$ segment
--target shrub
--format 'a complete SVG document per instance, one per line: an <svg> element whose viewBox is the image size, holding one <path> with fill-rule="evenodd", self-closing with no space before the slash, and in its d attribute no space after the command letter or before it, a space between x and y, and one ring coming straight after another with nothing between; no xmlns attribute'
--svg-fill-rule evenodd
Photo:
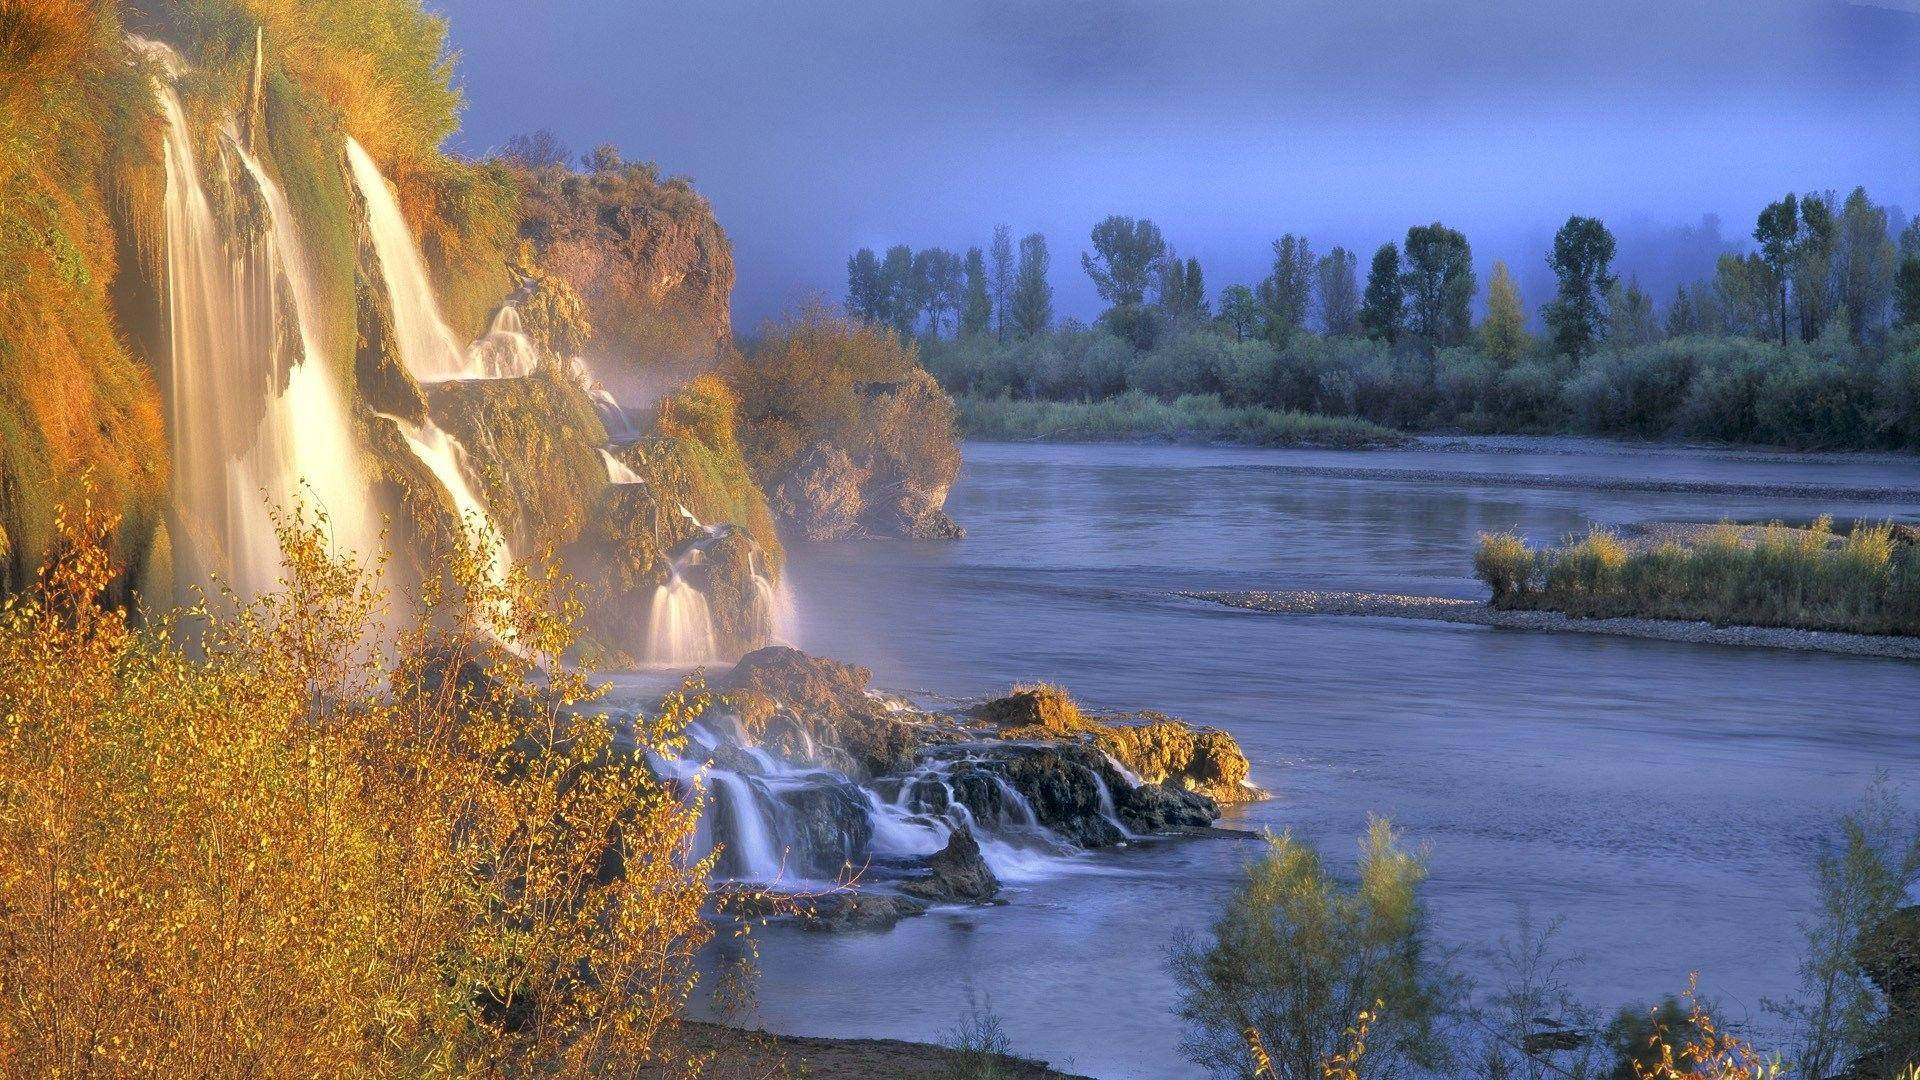
<svg viewBox="0 0 1920 1080"><path fill-rule="evenodd" d="M1181 993L1181 1014L1191 1027L1182 1051L1200 1066L1235 1075L1269 1075L1278 1080L1321 1080L1323 1063L1352 1055L1347 1031L1364 1009L1377 1013L1355 1074L1360 1078L1399 1075L1410 1067L1434 1069L1447 1063L1441 1029L1456 1000L1457 983L1426 945L1426 915L1418 891L1427 874L1422 856L1405 851L1386 820L1375 818L1361 844L1358 883L1350 889L1335 881L1312 848L1287 834L1269 837L1267 854L1249 865L1245 877L1204 939L1180 938L1171 962Z"/></svg>
<svg viewBox="0 0 1920 1080"><path fill-rule="evenodd" d="M0 610L0 995L0 1074L351 1075L628 1073L671 1052L672 1028L693 985L708 862L687 859L696 809L648 773L642 752L673 749L708 699L697 687L667 696L657 717L637 723L630 751L616 748L610 723L587 713L596 690L555 659L569 644L578 602L549 577L518 571L503 591L489 585L485 550L459 551L451 563L454 592L422 598L431 617L385 646L372 637L385 609L377 584L324 542L324 518L283 522L286 589L243 608L221 599L137 630L99 597L115 569L100 542L111 522L93 509L61 517L61 542L42 584Z"/></svg>
<svg viewBox="0 0 1920 1080"><path fill-rule="evenodd" d="M1501 533L1482 533L1474 561L1475 575L1492 589L1494 606L1500 607L1515 595L1527 591L1531 586L1534 569L1534 556L1521 537L1511 532Z"/></svg>
<svg viewBox="0 0 1920 1080"><path fill-rule="evenodd" d="M1027 441L1046 440L1095 442L1152 439L1171 441L1228 442L1267 446L1313 445L1352 448L1399 445L1406 437L1363 420L1278 411L1258 406L1230 406L1214 395L1187 395L1168 403L1135 391L1103 401L1074 403L1030 400L963 398L956 402L961 430L970 438L992 441Z"/></svg>

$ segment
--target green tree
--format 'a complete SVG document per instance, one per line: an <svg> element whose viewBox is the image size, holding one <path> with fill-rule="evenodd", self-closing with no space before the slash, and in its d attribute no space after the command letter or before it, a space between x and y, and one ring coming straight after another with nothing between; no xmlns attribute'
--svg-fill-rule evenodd
<svg viewBox="0 0 1920 1080"><path fill-rule="evenodd" d="M1608 336L1619 348L1649 344L1659 340L1659 327L1655 317L1652 299L1640 288L1636 279L1631 279L1624 283L1616 282L1608 294L1609 329Z"/></svg>
<svg viewBox="0 0 1920 1080"><path fill-rule="evenodd" d="M1798 1032L1797 1075L1827 1078L1863 1055L1891 1052L1898 1060L1883 1062L1885 1072L1870 1068L1864 1075L1892 1075L1914 1048L1887 1045L1889 1033L1909 1041L1911 1032L1888 1032L1888 1005L1872 984L1862 958L1871 935L1889 921L1920 881L1920 819L1903 814L1895 791L1883 775L1870 785L1858 808L1841 819L1839 845L1819 852L1814 871L1819 906L1802 927L1806 942L1800 968L1801 996L1787 1002L1765 1001L1766 1009L1794 1024Z"/></svg>
<svg viewBox="0 0 1920 1080"><path fill-rule="evenodd" d="M1889 234L1888 209L1873 203L1863 187L1857 187L1845 200L1835 234L1833 266L1838 305L1850 314L1853 344L1861 344L1870 336L1877 337L1890 323L1899 260L1893 238Z"/></svg>
<svg viewBox="0 0 1920 1080"><path fill-rule="evenodd" d="M939 337L947 323L947 315L957 310L962 303L964 284L962 257L944 249L930 247L915 254L913 274L916 282L919 306L926 312L928 331L933 337Z"/></svg>
<svg viewBox="0 0 1920 1080"><path fill-rule="evenodd" d="M1668 306L1665 329L1669 338L1692 336L1703 333L1701 317L1692 292L1684 285L1676 287L1675 296Z"/></svg>
<svg viewBox="0 0 1920 1080"><path fill-rule="evenodd" d="M1471 328L1471 303L1476 287L1470 247L1464 234L1438 223L1410 228L1403 247L1407 266L1402 279L1408 299L1409 328L1433 349L1465 343Z"/></svg>
<svg viewBox="0 0 1920 1080"><path fill-rule="evenodd" d="M1523 359L1531 343L1521 298L1516 284L1505 261L1495 261L1489 286L1487 315L1481 326L1482 348L1497 370L1509 369Z"/></svg>
<svg viewBox="0 0 1920 1080"><path fill-rule="evenodd" d="M972 247L967 252L964 265L965 285L960 317L959 333L969 336L983 335L991 329L994 306L989 286L984 256L980 248Z"/></svg>
<svg viewBox="0 0 1920 1080"><path fill-rule="evenodd" d="M1897 327L1903 329L1920 327L1920 255L1906 255L1900 261L1895 280L1895 318Z"/></svg>
<svg viewBox="0 0 1920 1080"><path fill-rule="evenodd" d="M900 243L889 248L883 257L877 281L879 319L903 338L912 337L917 324L924 286L917 274L916 260L912 248Z"/></svg>
<svg viewBox="0 0 1920 1080"><path fill-rule="evenodd" d="M1558 280L1556 298L1542 309L1557 352L1579 361L1592 353L1607 329L1605 299L1617 281L1610 269L1615 253L1615 238L1598 218L1572 215L1556 234L1548 261Z"/></svg>
<svg viewBox="0 0 1920 1080"><path fill-rule="evenodd" d="M1218 321L1232 332L1237 341L1261 335L1261 312L1259 303L1253 291L1244 285L1233 285L1222 289L1219 300Z"/></svg>
<svg viewBox="0 0 1920 1080"><path fill-rule="evenodd" d="M1288 234L1272 242L1273 260L1271 274L1258 285L1257 295L1266 312L1269 332L1277 338L1305 325L1311 301L1312 286L1316 265L1310 243L1303 237Z"/></svg>
<svg viewBox="0 0 1920 1080"><path fill-rule="evenodd" d="M995 227L990 249L991 280L994 326L1000 337L1005 338L1009 329L1010 304L1015 284L1015 257L1010 227L1002 224Z"/></svg>
<svg viewBox="0 0 1920 1080"><path fill-rule="evenodd" d="M1236 1076L1255 1076L1263 1052L1274 1080L1322 1080L1322 1064L1345 1048L1346 1032L1360 1012L1381 1005L1357 1074L1366 1079L1401 1075L1411 1068L1440 1068L1447 1062L1442 1028L1459 1001L1459 982L1427 945L1427 916L1419 890L1427 874L1423 856L1405 850L1385 819L1374 818L1361 844L1357 885L1345 887L1329 873L1312 847L1287 833L1268 837L1268 851L1254 862L1205 937L1177 939L1171 964L1181 995L1180 1013L1190 1026L1182 1051L1198 1065Z"/></svg>
<svg viewBox="0 0 1920 1080"><path fill-rule="evenodd" d="M1093 281L1100 296L1114 307L1136 307L1143 303L1147 290L1166 255L1167 245L1158 227L1151 220L1112 215L1095 226L1090 234L1094 252L1081 254L1082 266Z"/></svg>
<svg viewBox="0 0 1920 1080"><path fill-rule="evenodd" d="M1317 264L1315 277L1322 329L1328 334L1336 336L1349 336L1356 330L1359 299L1356 254L1340 246L1336 246Z"/></svg>
<svg viewBox="0 0 1920 1080"><path fill-rule="evenodd" d="M1764 267L1771 290L1776 300L1773 306L1777 319L1779 344L1786 345L1788 340L1789 290L1795 268L1799 261L1799 251L1803 235L1801 229L1799 202L1794 194L1788 193L1784 198L1768 205L1759 213L1753 236L1759 247L1757 256L1759 266Z"/></svg>
<svg viewBox="0 0 1920 1080"><path fill-rule="evenodd" d="M1012 321L1015 333L1021 337L1030 337L1044 332L1050 327L1053 316L1053 288L1049 282L1050 254L1045 236L1036 232L1023 237L1019 244L1019 255L1011 302Z"/></svg>
<svg viewBox="0 0 1920 1080"><path fill-rule="evenodd" d="M1357 317L1359 326L1369 337L1393 343L1402 329L1405 317L1405 298L1400 267L1400 252L1393 243L1382 244L1373 256L1360 310Z"/></svg>
<svg viewBox="0 0 1920 1080"><path fill-rule="evenodd" d="M1790 273L1794 306L1803 340L1813 341L1820 337L1838 307L1834 262L1840 220L1835 209L1837 201L1831 192L1802 194L1799 204L1800 225Z"/></svg>
<svg viewBox="0 0 1920 1080"><path fill-rule="evenodd" d="M1189 258L1183 261L1176 257L1169 246L1167 258L1162 263L1157 290L1157 302L1164 312L1177 323L1188 323L1206 318L1209 314L1202 269L1196 258Z"/></svg>
<svg viewBox="0 0 1920 1080"><path fill-rule="evenodd" d="M882 285L879 260L872 249L863 247L848 260L848 285L845 306L850 317L876 322L884 320L885 298Z"/></svg>

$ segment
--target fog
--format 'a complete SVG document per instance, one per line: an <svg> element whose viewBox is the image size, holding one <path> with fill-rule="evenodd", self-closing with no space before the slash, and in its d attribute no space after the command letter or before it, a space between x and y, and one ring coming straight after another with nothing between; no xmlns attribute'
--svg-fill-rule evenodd
<svg viewBox="0 0 1920 1080"><path fill-rule="evenodd" d="M1920 208L1920 0L1618 0L1611 4L1540 0L991 0L819 3L435 0L450 20L469 109L454 148L479 155L517 133L546 127L579 152L603 141L697 182L734 241L739 276L734 315L744 330L810 292L841 296L846 256L858 246L984 246L997 222L1050 236L1059 313L1089 319L1100 306L1077 261L1092 223L1112 212L1154 218L1180 252L1202 260L1210 291L1265 275L1271 238L1290 231L1366 253L1413 224L1441 220L1467 233L1480 266L1508 259L1532 307L1546 298L1545 242L1569 213L1599 214L1620 234L1620 265L1663 302L1678 280L1709 271L1719 243L1703 240L1702 216L1719 215L1724 241L1743 244L1759 206L1785 192L1866 186L1878 201Z"/></svg>

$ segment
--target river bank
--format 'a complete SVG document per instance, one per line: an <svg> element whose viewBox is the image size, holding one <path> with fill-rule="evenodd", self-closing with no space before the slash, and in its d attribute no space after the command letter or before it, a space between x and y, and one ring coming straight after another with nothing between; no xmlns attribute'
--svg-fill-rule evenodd
<svg viewBox="0 0 1920 1080"><path fill-rule="evenodd" d="M842 1039L793 1036L708 1023L688 1022L680 1030L686 1048L696 1054L711 1054L710 1075L745 1080L749 1078L797 1077L824 1080L917 1080L948 1075L989 1075L999 1080L1089 1080L1077 1074L1055 1071L1043 1062L1002 1054L965 1054L943 1045L894 1039Z"/></svg>
<svg viewBox="0 0 1920 1080"><path fill-rule="evenodd" d="M1243 592L1197 592L1180 594L1196 600L1268 614L1407 618L1517 630L1610 635L1660 641L1823 652L1847 655L1920 660L1920 638L1749 626L1717 626L1713 623L1643 618L1579 618L1551 610L1497 610L1482 602L1456 598L1328 590L1258 590Z"/></svg>

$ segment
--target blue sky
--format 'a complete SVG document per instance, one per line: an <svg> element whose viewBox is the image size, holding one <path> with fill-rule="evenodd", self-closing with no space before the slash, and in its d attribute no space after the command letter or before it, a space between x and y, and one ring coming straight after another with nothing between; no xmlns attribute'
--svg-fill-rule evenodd
<svg viewBox="0 0 1920 1080"><path fill-rule="evenodd" d="M1600 214L1621 236L1621 262L1663 300L1673 281L1711 262L1701 217L1719 214L1725 238L1744 239L1759 206L1787 190L1867 188L1880 200L1920 211L1920 2L1819 0L1482 0L928 0L633 2L622 0L429 0L450 19L469 107L456 149L479 154L519 132L549 127L578 152L604 141L696 181L734 240L739 276L734 313L744 329L813 291L840 296L846 255L861 245L983 246L997 222L1050 236L1060 312L1090 318L1099 305L1077 262L1092 223L1110 212L1153 217L1182 254L1202 259L1211 291L1265 274L1270 240L1288 231L1368 253L1412 224L1441 220L1467 232L1483 270L1496 257L1512 262L1530 307L1546 298L1545 243L1568 213Z"/></svg>

